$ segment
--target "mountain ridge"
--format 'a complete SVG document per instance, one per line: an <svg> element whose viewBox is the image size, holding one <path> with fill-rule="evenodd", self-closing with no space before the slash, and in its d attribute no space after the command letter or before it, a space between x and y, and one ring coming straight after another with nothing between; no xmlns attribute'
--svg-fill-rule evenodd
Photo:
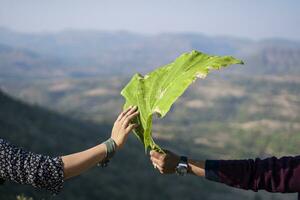
<svg viewBox="0 0 300 200"><path fill-rule="evenodd" d="M276 74L285 73L285 67L293 73L300 73L300 61L294 58L300 57L300 42L281 39L268 39L256 41L231 37L217 36L207 36L202 34L188 33L166 33L148 36L128 32L90 31L78 31L74 30L55 33L25 34L1 28L0 31L0 44L7 46L5 47L16 49L20 52L31 52L36 55L35 59L28 58L28 64L23 60L19 61L20 67L14 65L11 60L18 56L12 54L10 58L4 57L3 59L4 49L0 53L0 57L2 54L2 68L13 66L12 69L20 69L23 64L27 66L31 64L36 69L40 68L44 65L44 73L40 70L41 76L51 75L56 76L72 77L77 76L87 76L121 74L128 75L139 72L144 74L158 67L166 64L172 61L178 56L183 53L195 49L209 54L224 55L233 55L245 61L246 65L244 70L238 70L239 73L255 75L260 74L267 74L271 73ZM282 55L273 50L278 50L284 53L284 62L280 61ZM270 62L269 56L277 59L276 62ZM289 53L294 60L291 66ZM6 68L3 72L11 73ZM24 77L30 75L25 73ZM22 69L21 72L17 72L21 76ZM38 72L35 77L39 76Z"/></svg>

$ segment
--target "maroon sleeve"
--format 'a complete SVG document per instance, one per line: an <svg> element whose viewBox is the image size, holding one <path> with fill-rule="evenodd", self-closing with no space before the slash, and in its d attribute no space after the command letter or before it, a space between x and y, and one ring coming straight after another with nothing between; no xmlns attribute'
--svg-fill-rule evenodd
<svg viewBox="0 0 300 200"><path fill-rule="evenodd" d="M205 168L205 175L207 179L214 181L220 182L226 184L230 186L244 189L257 191L262 189L271 192L278 192L285 193L300 192L300 155L295 157L284 157L280 158L272 157L262 160L258 158L254 160L253 159L245 160L207 160Z"/></svg>

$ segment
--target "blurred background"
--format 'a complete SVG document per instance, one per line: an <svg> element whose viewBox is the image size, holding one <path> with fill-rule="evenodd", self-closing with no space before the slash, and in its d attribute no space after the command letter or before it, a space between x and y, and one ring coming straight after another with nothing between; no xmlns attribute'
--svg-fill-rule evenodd
<svg viewBox="0 0 300 200"><path fill-rule="evenodd" d="M245 66L232 66L221 71L214 71L204 80L197 80L179 99L165 118L161 120L155 120L153 134L158 144L179 153L199 159L238 159L299 154L300 136L300 2L296 0L275 1L271 0L254 0L250 1L236 0L217 0L203 1L197 0L175 1L154 0L150 1L129 0L125 1L109 0L47 0L43 1L33 0L20 1L12 0L0 0L0 137L32 151L53 156L71 153L85 149L97 144L109 137L112 125L124 102L120 92L135 72L144 74L175 59L179 55L193 49L211 54L224 55L232 55L245 61ZM193 176L179 177L175 175L163 176L154 170L141 144L132 134L124 150L120 151L106 169L95 168L81 176L66 182L63 191L57 196L52 196L45 191L32 189L31 187L8 183L0 187L0 199L11 200L21 194L37 199L111 199L115 200L124 199L140 200L161 199L226 199L296 199L296 194L273 194L261 191L257 193L233 188Z"/></svg>

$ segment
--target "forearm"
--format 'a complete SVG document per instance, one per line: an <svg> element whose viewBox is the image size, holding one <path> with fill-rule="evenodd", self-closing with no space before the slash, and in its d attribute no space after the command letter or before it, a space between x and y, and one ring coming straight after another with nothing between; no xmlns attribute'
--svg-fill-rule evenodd
<svg viewBox="0 0 300 200"><path fill-rule="evenodd" d="M82 173L95 165L103 160L106 156L106 145L103 143L94 147L81 152L76 153L64 156L62 156L63 164L64 162L64 179L68 179L68 178L76 176Z"/></svg>
<svg viewBox="0 0 300 200"><path fill-rule="evenodd" d="M76 176L82 173L88 169L94 166L103 160L107 157L108 159L112 157L115 151L121 148L124 144L129 134L138 125L134 124L130 124L131 120L139 114L136 106L131 106L120 114L114 124L113 130L112 131L111 138L103 143L96 146L87 150L77 153L72 154L70 155L62 156L62 160L64 164L64 179L68 179L68 178Z"/></svg>
<svg viewBox="0 0 300 200"><path fill-rule="evenodd" d="M250 159L246 160L217 160L199 161L191 159L188 160L188 172L196 176L205 177L210 180L220 182L230 186L245 189L250 189L256 191L262 189L272 192L300 192L300 156L297 157L285 157L278 159L274 157L262 160L258 159L254 160Z"/></svg>
<svg viewBox="0 0 300 200"><path fill-rule="evenodd" d="M16 182L22 184L28 184L38 188L44 188L54 193L58 193L62 189L63 185L63 163L60 157L53 157L42 155L27 151L21 148L12 145L4 140L0 139L0 169L0 179L8 180Z"/></svg>
<svg viewBox="0 0 300 200"><path fill-rule="evenodd" d="M300 192L300 156L296 157L285 157L278 159L274 157L268 158L263 160L259 159L251 160L253 159L243 160L214 160L206 161L205 172L206 170L206 177L207 179L219 182L224 183L230 186L245 189L250 189L256 191L261 189L266 190L270 192Z"/></svg>
<svg viewBox="0 0 300 200"><path fill-rule="evenodd" d="M205 176L205 161L199 160L199 161L191 159L188 159L188 173L198 176L203 177Z"/></svg>

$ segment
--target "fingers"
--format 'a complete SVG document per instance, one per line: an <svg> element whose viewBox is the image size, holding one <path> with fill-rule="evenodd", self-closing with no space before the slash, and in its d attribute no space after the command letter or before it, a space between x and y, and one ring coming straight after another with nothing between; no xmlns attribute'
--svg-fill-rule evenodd
<svg viewBox="0 0 300 200"><path fill-rule="evenodd" d="M152 150L151 152L150 150L150 159L154 166L159 170L161 174L166 174L175 173L175 170L179 162L180 158L180 157L173 153L167 150L164 150L166 154L160 153L156 151Z"/></svg>
<svg viewBox="0 0 300 200"><path fill-rule="evenodd" d="M117 119L117 122L121 122L119 123L122 124L128 115L132 114L137 108L137 106L130 106L130 107L119 115Z"/></svg>
<svg viewBox="0 0 300 200"><path fill-rule="evenodd" d="M150 152L150 159L152 162L153 163L160 168L163 169L165 165L165 159L166 155L159 153L153 150L151 151Z"/></svg>
<svg viewBox="0 0 300 200"><path fill-rule="evenodd" d="M152 159L151 160L153 165L155 169L156 169L162 174L166 173L165 172L165 170L163 164L160 160L155 160L155 158L154 158Z"/></svg>
<svg viewBox="0 0 300 200"><path fill-rule="evenodd" d="M135 107L131 107L128 111L129 112L126 112L120 120L123 124L125 120L132 114L137 110L137 106L133 106Z"/></svg>
<svg viewBox="0 0 300 200"><path fill-rule="evenodd" d="M133 129L138 127L138 125L136 124L133 124L129 125L126 129L126 134L129 134Z"/></svg>
<svg viewBox="0 0 300 200"><path fill-rule="evenodd" d="M117 119L117 121L120 121L126 114L127 113L130 111L131 108L132 110L133 106L128 107L127 109L120 113Z"/></svg>
<svg viewBox="0 0 300 200"><path fill-rule="evenodd" d="M160 157L164 155L154 150L151 150L150 153L151 159L153 157L154 158L159 159L162 158Z"/></svg>
<svg viewBox="0 0 300 200"><path fill-rule="evenodd" d="M155 169L157 169L162 175L164 172L164 171L162 167L154 163L151 164L153 164Z"/></svg>
<svg viewBox="0 0 300 200"><path fill-rule="evenodd" d="M150 158L152 162L153 163L157 166L163 167L163 162L160 160L153 157Z"/></svg>
<svg viewBox="0 0 300 200"><path fill-rule="evenodd" d="M126 118L125 116L125 120L124 120L122 125L124 125L122 126L126 128L128 126L132 119L136 117L139 113L138 111L135 112L129 115L128 114Z"/></svg>
<svg viewBox="0 0 300 200"><path fill-rule="evenodd" d="M163 160L164 155L159 153L160 152L157 152L153 150L151 150L150 153L150 159L155 166L157 166L157 168L162 170L164 166Z"/></svg>
<svg viewBox="0 0 300 200"><path fill-rule="evenodd" d="M111 137L116 143L118 148L122 147L123 145L126 141L127 137L132 130L133 129L137 127L137 125L135 124L130 124L130 121L140 113L137 110L137 106L130 106L129 108L125 110L120 114L115 122L112 130Z"/></svg>

